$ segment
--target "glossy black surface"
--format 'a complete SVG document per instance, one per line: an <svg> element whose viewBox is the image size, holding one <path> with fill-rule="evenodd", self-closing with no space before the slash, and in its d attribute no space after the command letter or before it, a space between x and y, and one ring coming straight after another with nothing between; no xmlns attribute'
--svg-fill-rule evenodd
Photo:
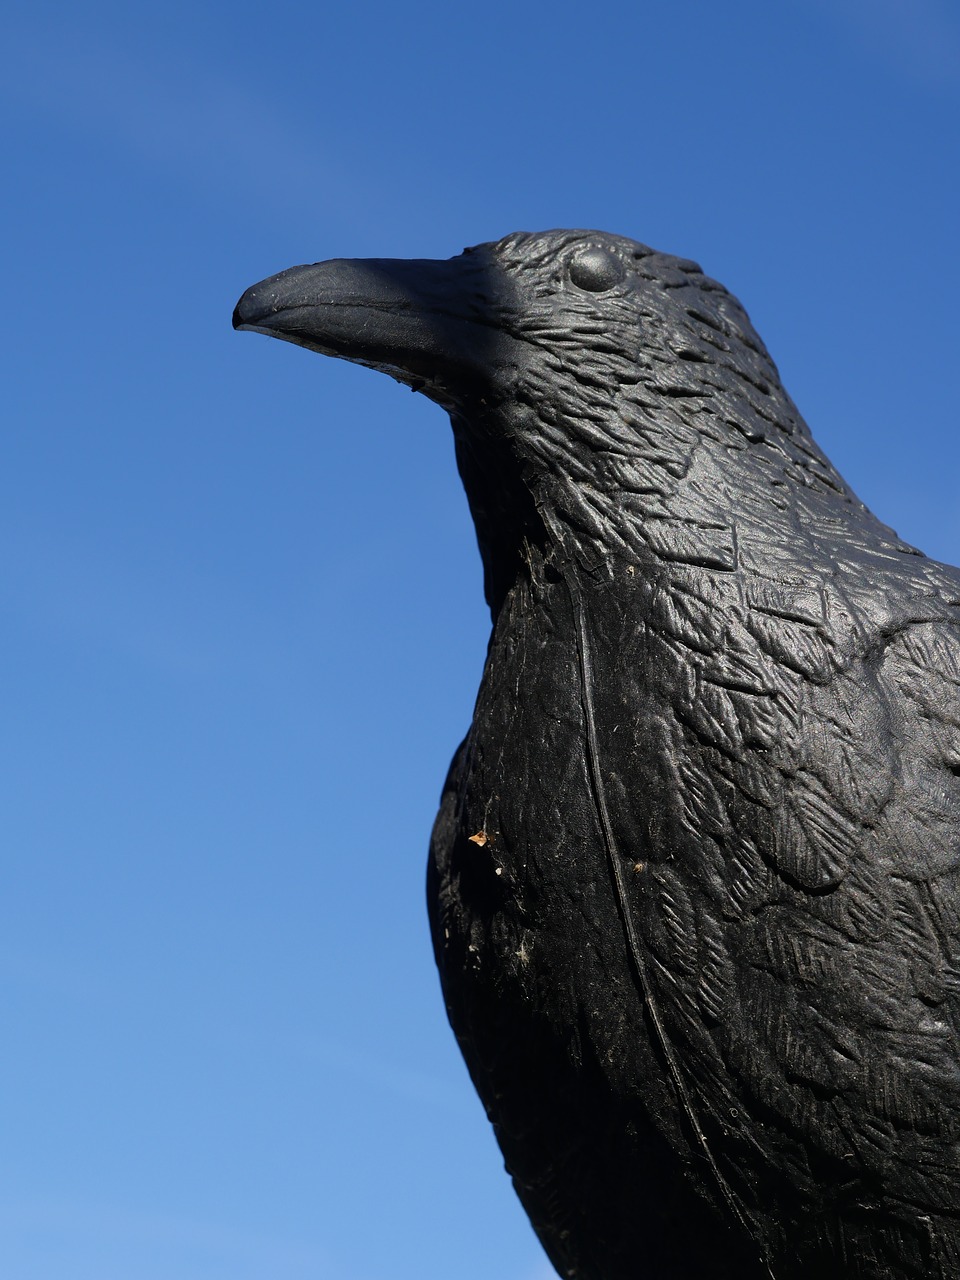
<svg viewBox="0 0 960 1280"><path fill-rule="evenodd" d="M450 1019L527 1211L560 1275L586 1280L686 1277L944 1277L960 1275L960 892L960 572L926 559L865 510L817 447L739 303L694 264L603 233L562 231L511 236L446 262L332 262L285 272L245 293L235 323L387 371L448 408L482 555L494 628L473 724L450 769L432 842L428 892L434 941Z"/></svg>

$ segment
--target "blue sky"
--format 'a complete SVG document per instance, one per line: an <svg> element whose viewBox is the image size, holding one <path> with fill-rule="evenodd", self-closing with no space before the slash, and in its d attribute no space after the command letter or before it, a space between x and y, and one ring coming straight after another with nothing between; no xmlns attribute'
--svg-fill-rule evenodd
<svg viewBox="0 0 960 1280"><path fill-rule="evenodd" d="M0 1062L0 1269L9 1280L548 1280L550 1272L516 1202L444 1019L429 946L422 891L426 839L449 756L468 724L488 633L479 564L443 413L382 377L230 329L231 308L245 286L287 265L336 256L438 256L522 228L598 226L698 260L743 299L818 439L863 498L904 536L940 558L960 561L957 406L960 15L947 0L732 0L728 3L400 5L38 3L6 6L0 91L5 149L5 414L0 521L5 693L0 958L6 1047Z"/></svg>

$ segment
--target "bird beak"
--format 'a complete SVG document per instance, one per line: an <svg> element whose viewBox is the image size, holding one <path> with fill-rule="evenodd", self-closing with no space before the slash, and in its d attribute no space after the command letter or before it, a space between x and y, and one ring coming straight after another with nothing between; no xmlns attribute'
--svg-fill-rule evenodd
<svg viewBox="0 0 960 1280"><path fill-rule="evenodd" d="M506 348L512 345L497 323L504 290L503 274L480 251L447 260L338 259L288 269L251 287L242 296L232 317L235 328L267 334L328 355L340 357L382 371L446 404L459 399L468 384L488 381L492 372L508 358Z"/></svg>

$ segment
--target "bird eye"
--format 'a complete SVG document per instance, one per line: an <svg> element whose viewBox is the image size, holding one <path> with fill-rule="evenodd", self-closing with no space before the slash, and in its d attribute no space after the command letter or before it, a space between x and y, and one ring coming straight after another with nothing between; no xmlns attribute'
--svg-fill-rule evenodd
<svg viewBox="0 0 960 1280"><path fill-rule="evenodd" d="M593 292L600 292L608 290L621 281L624 275L624 267L618 256L600 248L592 247L581 250L569 263L569 275L572 282L581 289Z"/></svg>

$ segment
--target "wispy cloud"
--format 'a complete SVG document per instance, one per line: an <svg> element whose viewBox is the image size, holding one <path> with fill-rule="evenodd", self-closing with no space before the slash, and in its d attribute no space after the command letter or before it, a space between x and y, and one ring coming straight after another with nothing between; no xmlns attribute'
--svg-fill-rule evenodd
<svg viewBox="0 0 960 1280"><path fill-rule="evenodd" d="M191 1275L205 1274L234 1277L238 1280L321 1280L360 1280L360 1274L345 1258L333 1255L319 1244L183 1215L89 1199L39 1199L10 1196L0 1208L0 1234L9 1245L22 1237L45 1240L47 1260L72 1258L73 1266L58 1274L69 1274L79 1259L83 1276L93 1274L92 1266L99 1264L99 1280L119 1280L134 1275L144 1280L171 1276L178 1265ZM545 1261L517 1276L515 1280L558 1280L555 1270ZM365 1280L375 1280L371 1273L364 1271Z"/></svg>
<svg viewBox="0 0 960 1280"><path fill-rule="evenodd" d="M290 669L299 662L298 638L248 596L218 575L191 568L166 547L167 563L135 562L120 544L88 535L78 523L47 524L0 520L0 591L10 624L15 622L24 636L34 635L54 643L65 643L101 660L119 660L141 670L160 673L178 684L233 680L240 673L249 691L286 687Z"/></svg>
<svg viewBox="0 0 960 1280"><path fill-rule="evenodd" d="M462 1090L448 1081L413 1068L388 1055L381 1056L353 1047L318 1037L304 1039L301 1049L309 1057L329 1070L365 1080L371 1087L379 1092L395 1095L407 1101L448 1110L459 1110L468 1085L464 1078Z"/></svg>
<svg viewBox="0 0 960 1280"><path fill-rule="evenodd" d="M960 83L960 13L955 4L942 0L813 0L815 7L836 22L842 24L864 50L882 59L916 82L941 86Z"/></svg>
<svg viewBox="0 0 960 1280"><path fill-rule="evenodd" d="M328 1257L316 1245L177 1214L91 1200L9 1198L0 1211L0 1233L9 1240L41 1233L53 1249L76 1248L82 1258L102 1257L106 1274L120 1274L117 1264L136 1260L136 1275L159 1275L172 1258L203 1255L217 1263L217 1274L226 1274L221 1267L229 1265L234 1276L251 1277L282 1276L291 1278L335 1274ZM144 1259L150 1260L146 1270L142 1269Z"/></svg>
<svg viewBox="0 0 960 1280"><path fill-rule="evenodd" d="M175 594L160 575L134 574L109 547L98 547L78 533L71 537L62 531L9 527L3 530L6 554L0 585L8 608L28 626L131 658L151 668L159 668L181 676L209 675L218 665L218 647L212 610L206 615Z"/></svg>
<svg viewBox="0 0 960 1280"><path fill-rule="evenodd" d="M234 199L255 196L268 204L274 217L278 208L302 207L355 219L358 202L356 177L338 154L333 141L318 143L316 130L302 129L282 112L282 85L273 100L204 66L141 53L81 31L28 30L5 32L5 55L0 77L0 92L23 111L52 118L64 128L84 132L123 149L131 160L140 160Z"/></svg>

